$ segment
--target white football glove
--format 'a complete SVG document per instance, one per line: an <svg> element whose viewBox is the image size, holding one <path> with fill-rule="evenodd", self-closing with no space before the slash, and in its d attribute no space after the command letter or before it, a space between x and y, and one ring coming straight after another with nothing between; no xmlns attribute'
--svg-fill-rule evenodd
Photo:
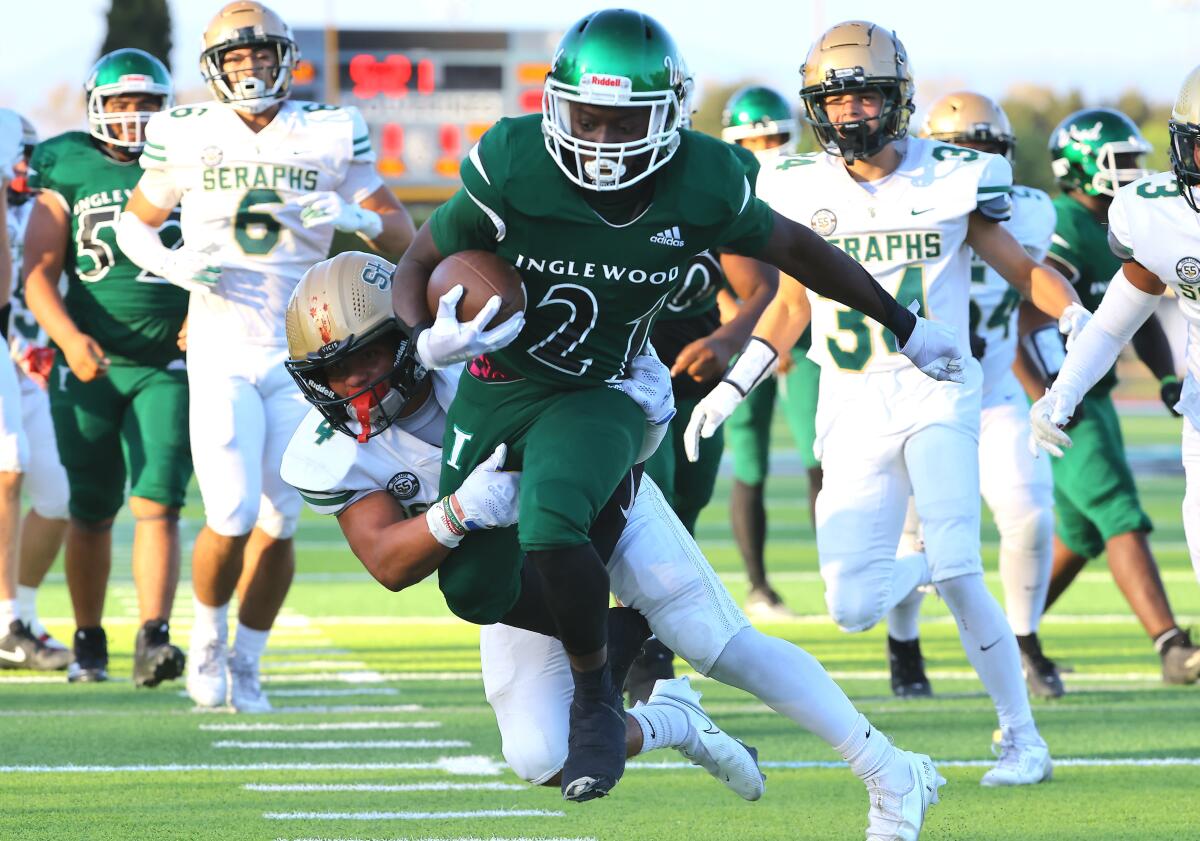
<svg viewBox="0 0 1200 841"><path fill-rule="evenodd" d="M1031 432L1029 445L1031 453L1036 457L1041 449L1056 457L1062 457L1065 449L1072 447L1072 440L1061 428L1070 420L1075 408L1070 402L1051 389L1041 398L1034 403L1030 410Z"/></svg>
<svg viewBox="0 0 1200 841"><path fill-rule="evenodd" d="M1065 308L1058 321L1059 332L1066 336L1066 347L1069 352L1077 336L1092 317L1092 313L1078 303L1072 303Z"/></svg>
<svg viewBox="0 0 1200 841"><path fill-rule="evenodd" d="M520 471L503 471L507 449L505 444L500 444L488 459L476 466L453 495L464 515L463 523L469 531L509 526L518 521Z"/></svg>
<svg viewBox="0 0 1200 841"><path fill-rule="evenodd" d="M206 293L210 292L219 284L222 268L212 255L186 248L180 248L169 251L159 271L159 275L172 284L190 291Z"/></svg>
<svg viewBox="0 0 1200 841"><path fill-rule="evenodd" d="M699 459L700 438L711 438L723 422L727 420L744 398L741 392L730 382L723 380L699 401L694 409L684 434L685 453L689 461L696 463Z"/></svg>
<svg viewBox="0 0 1200 841"><path fill-rule="evenodd" d="M382 232L383 222L379 214L353 203L347 202L337 193L332 191L322 191L306 194L295 201L301 208L300 217L305 229L330 223L339 231L359 234L371 241Z"/></svg>
<svg viewBox="0 0 1200 841"><path fill-rule="evenodd" d="M518 312L501 324L489 330L483 328L498 312L502 304L500 296L492 296L470 322L458 322L456 308L464 292L463 285L455 285L440 298L434 325L419 333L417 340L417 354L422 365L428 369L440 369L504 347L514 340L524 327L524 312Z"/></svg>
<svg viewBox="0 0 1200 841"><path fill-rule="evenodd" d="M916 324L907 342L898 350L926 375L938 381L964 382L962 359L958 346L956 329L946 324L928 320L916 314L919 308L918 302L913 301L908 308L916 317Z"/></svg>
<svg viewBox="0 0 1200 841"><path fill-rule="evenodd" d="M633 359L631 366L631 376L610 386L628 395L646 415L646 424L640 450L634 463L644 463L658 448L669 429L669 424L676 414L670 371L658 358L652 347L648 342L645 350Z"/></svg>

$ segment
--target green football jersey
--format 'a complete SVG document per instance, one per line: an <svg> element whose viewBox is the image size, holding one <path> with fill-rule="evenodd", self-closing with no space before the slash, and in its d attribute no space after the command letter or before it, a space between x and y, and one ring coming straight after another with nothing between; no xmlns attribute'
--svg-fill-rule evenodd
<svg viewBox="0 0 1200 841"><path fill-rule="evenodd" d="M526 288L525 328L513 343L491 356L504 371L538 381L570 387L588 387L621 377L629 360L642 348L656 317L681 281L693 255L717 247L752 255L764 248L773 226L773 212L754 196L743 165L726 143L686 130L673 159L655 174L653 200L638 217L624 224L607 223L559 169L544 147L540 114L498 121L461 164L463 188L431 216L430 228L436 246L443 255L470 249L491 250L518 268Z"/></svg>
<svg viewBox="0 0 1200 841"><path fill-rule="evenodd" d="M1093 313L1102 299L1112 278L1121 266L1121 261L1113 254L1108 245L1106 226L1095 218L1083 205L1064 193L1052 199L1057 218L1049 254L1067 268L1067 277L1076 290L1084 307ZM1107 395L1116 384L1116 369L1114 365L1088 393L1097 396Z"/></svg>
<svg viewBox="0 0 1200 841"><path fill-rule="evenodd" d="M37 145L31 161L29 177L30 187L52 191L62 198L71 219L71 238L63 264L69 280L65 298L66 309L78 328L98 341L114 364L162 366L182 356L176 345L176 336L187 314L188 293L142 270L122 253L116 243L116 225L121 212L142 174L136 159L126 163L117 162L104 153L87 133L70 131ZM173 246L181 239L177 212L159 231L165 246Z"/></svg>

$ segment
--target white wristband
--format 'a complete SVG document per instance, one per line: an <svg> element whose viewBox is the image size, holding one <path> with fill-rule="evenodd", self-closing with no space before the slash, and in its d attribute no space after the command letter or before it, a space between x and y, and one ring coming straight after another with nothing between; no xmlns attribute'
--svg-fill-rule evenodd
<svg viewBox="0 0 1200 841"><path fill-rule="evenodd" d="M774 372L778 361L778 354L769 342L753 335L743 349L736 363L727 371L723 381L728 382L738 390L743 397Z"/></svg>
<svg viewBox="0 0 1200 841"><path fill-rule="evenodd" d="M448 497L444 497L429 508L424 514L431 534L440 544L448 548L453 549L458 547L464 534L458 531L454 523L445 509Z"/></svg>

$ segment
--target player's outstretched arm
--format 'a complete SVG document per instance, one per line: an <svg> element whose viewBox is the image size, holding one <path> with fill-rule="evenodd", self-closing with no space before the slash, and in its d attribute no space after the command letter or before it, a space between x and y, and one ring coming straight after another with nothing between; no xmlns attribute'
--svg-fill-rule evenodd
<svg viewBox="0 0 1200 841"><path fill-rule="evenodd" d="M364 237L372 248L392 258L404 253L413 241L417 230L407 209L386 186L382 186L361 201L358 206L364 211L377 214L382 222L380 231L375 237Z"/></svg>
<svg viewBox="0 0 1200 841"><path fill-rule="evenodd" d="M187 248L170 249L162 243L158 230L170 217L173 206L164 207L152 200L143 190L144 185L154 193L170 196L170 201L176 200L179 194L169 187L159 190L154 183L166 179L165 174L159 170L152 170L145 173L127 203L116 228L117 244L121 251L136 264L148 272L188 291L208 292L219 283L221 269L218 263L211 255Z"/></svg>
<svg viewBox="0 0 1200 841"><path fill-rule="evenodd" d="M26 228L23 266L26 304L53 343L62 350L72 373L83 382L91 381L107 371L109 361L99 343L81 331L68 313L58 287L70 238L70 220L61 196L50 190L44 190L38 194Z"/></svg>
<svg viewBox="0 0 1200 841"><path fill-rule="evenodd" d="M1058 319L1063 332L1072 334L1084 325L1088 314L1081 304L1078 295L1066 277L1052 267L1035 261L1006 228L976 212L969 215L967 242L983 261L996 270L1006 281L1044 313Z"/></svg>

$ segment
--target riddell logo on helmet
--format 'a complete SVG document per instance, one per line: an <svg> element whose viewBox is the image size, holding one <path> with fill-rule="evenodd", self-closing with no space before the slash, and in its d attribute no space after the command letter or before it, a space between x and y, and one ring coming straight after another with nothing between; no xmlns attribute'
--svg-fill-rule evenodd
<svg viewBox="0 0 1200 841"><path fill-rule="evenodd" d="M633 82L627 77L593 73L583 75L580 80L580 87L589 87L610 89L618 91L631 91Z"/></svg>

